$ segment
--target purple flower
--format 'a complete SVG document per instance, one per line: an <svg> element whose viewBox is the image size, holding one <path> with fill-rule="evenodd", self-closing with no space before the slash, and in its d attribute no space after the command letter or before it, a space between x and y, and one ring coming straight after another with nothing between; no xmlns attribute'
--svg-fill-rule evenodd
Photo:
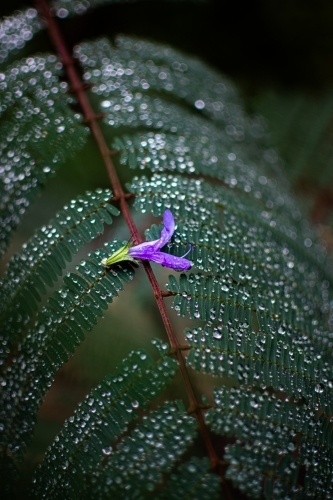
<svg viewBox="0 0 333 500"><path fill-rule="evenodd" d="M192 264L190 260L183 258L188 254L192 247L188 251L183 257L178 257L159 251L167 243L168 243L173 235L175 230L175 225L174 218L170 210L165 210L163 217L164 227L158 240L147 242L145 242L135 246L131 246L128 244L118 250L112 255L106 259L103 259L102 264L108 266L124 260L128 260L136 263L136 259L149 260L178 271L190 270Z"/></svg>
<svg viewBox="0 0 333 500"><path fill-rule="evenodd" d="M150 260L178 271L190 270L192 263L183 257L188 254L191 249L182 257L178 257L159 251L167 243L168 243L173 235L175 230L175 224L173 214L169 209L164 212L163 219L164 227L161 233L161 237L157 240L149 242L146 242L130 248L128 252L131 257L142 259Z"/></svg>

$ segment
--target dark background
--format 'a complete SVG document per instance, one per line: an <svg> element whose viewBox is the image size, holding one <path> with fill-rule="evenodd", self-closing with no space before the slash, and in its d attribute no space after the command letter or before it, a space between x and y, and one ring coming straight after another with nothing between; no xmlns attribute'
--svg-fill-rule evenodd
<svg viewBox="0 0 333 500"><path fill-rule="evenodd" d="M118 33L132 34L167 43L199 57L235 79L246 91L255 93L266 87L291 88L301 90L305 89L315 93L331 86L333 81L332 57L333 51L333 3L329 0L308 1L304 0L256 0L247 2L216 0L201 2L156 0L152 1L129 2L122 4L112 4L88 11L85 15L60 20L70 46L80 41L104 35L112 37ZM30 2L0 0L0 16L10 15L15 9L34 4ZM43 50L51 48L48 44L47 35L43 33ZM39 51L41 45L38 39Z"/></svg>

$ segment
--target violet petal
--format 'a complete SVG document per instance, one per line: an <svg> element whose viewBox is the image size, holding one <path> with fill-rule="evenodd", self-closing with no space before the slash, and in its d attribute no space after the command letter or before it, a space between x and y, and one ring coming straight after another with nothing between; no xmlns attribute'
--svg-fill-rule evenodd
<svg viewBox="0 0 333 500"><path fill-rule="evenodd" d="M175 229L175 223L173 215L171 211L167 209L164 213L163 218L164 227L161 233L161 237L158 241L158 249L162 248L165 244L169 242L174 233Z"/></svg>
<svg viewBox="0 0 333 500"><path fill-rule="evenodd" d="M192 265L191 261L187 259L181 257L177 257L163 252L158 251L148 258L153 261L162 265L169 268L173 269L177 271L185 271L190 269Z"/></svg>
<svg viewBox="0 0 333 500"><path fill-rule="evenodd" d="M158 251L158 246L157 248L156 243L160 241L158 240L154 240L156 241L145 242L135 246L129 248L128 252L131 257L143 259L150 259L153 254L157 251Z"/></svg>

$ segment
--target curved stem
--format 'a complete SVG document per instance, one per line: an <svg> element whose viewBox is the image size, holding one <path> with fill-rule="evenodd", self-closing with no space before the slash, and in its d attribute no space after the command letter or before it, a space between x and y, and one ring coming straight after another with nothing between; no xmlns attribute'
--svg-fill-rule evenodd
<svg viewBox="0 0 333 500"><path fill-rule="evenodd" d="M75 64L66 46L57 24L51 13L46 0L34 0L41 15L46 19L48 31L51 39L65 68L72 89L75 93L82 110L84 117L84 121L88 124L95 139L107 170L114 193L114 199L119 202L121 212L132 235L137 245L141 242L141 238L132 218L127 200L130 196L123 189L111 158L110 151L98 123L100 116L95 114L93 109L85 92L84 84L81 80L75 66ZM171 351L178 361L181 373L189 400L189 413L194 413L198 422L199 428L214 470L218 471L219 460L216 454L205 423L200 405L196 398L187 370L184 358L182 354L183 349L177 338L168 315L163 297L168 296L160 288L150 265L147 261L143 261L143 266L146 272L152 288L163 323L171 346Z"/></svg>

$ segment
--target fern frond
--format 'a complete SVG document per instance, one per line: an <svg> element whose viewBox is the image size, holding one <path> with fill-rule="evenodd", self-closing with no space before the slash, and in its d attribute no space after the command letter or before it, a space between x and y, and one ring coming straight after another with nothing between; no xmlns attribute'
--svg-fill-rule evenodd
<svg viewBox="0 0 333 500"><path fill-rule="evenodd" d="M292 241L296 228L298 234L303 234L300 244L314 247L315 235L309 228L291 194L288 184L281 174L282 161L271 148L263 120L257 117L251 119L245 115L235 91L230 83L200 63L163 46L125 37L118 37L115 48L106 40L82 44L75 49L84 71L84 77L92 86L92 98L105 117L104 122L114 129L119 128L127 133L116 141L116 149L124 150L124 144L128 143L128 130L137 129L130 137L131 146L128 152L128 161L133 165L146 166L153 169L165 167L165 162L158 159L154 153L154 145L143 148L147 154L140 163L142 156L132 149L133 144L145 143L150 133L155 137L164 135L162 142L174 146L173 135L181 138L191 149L185 162L183 156L176 156L179 170L194 169L207 171L206 161L215 166L211 175L215 176L219 166L221 180L237 190L235 197L240 193L255 201L259 213L259 203L271 227L278 222L271 218L271 209L286 221L280 224ZM201 145L203 153L209 158L202 161ZM167 168L174 169L175 165L171 163ZM294 224L290 228L290 216ZM148 134L141 129L149 129ZM171 162L175 161L171 154ZM317 256L317 250L312 253Z"/></svg>
<svg viewBox="0 0 333 500"><path fill-rule="evenodd" d="M284 391L290 396L302 397L315 408L319 406L328 416L333 410L333 371L330 363L311 357L311 348L307 352L289 344L283 340L284 334L275 335L269 331L255 333L249 329L249 324L241 319L233 322L229 320L229 325L234 324L238 329L221 325L204 327L186 331L186 338L191 348L187 360L188 364L196 370L218 376L226 376L237 382L260 387L272 387L277 391ZM223 324L228 325L228 319Z"/></svg>
<svg viewBox="0 0 333 500"><path fill-rule="evenodd" d="M95 192L87 192L85 196L80 196L56 214L55 218L50 221L48 225L41 228L35 234L24 246L22 250L12 257L8 265L8 269L2 280L0 292L1 309L0 314L0 329L2 340L2 345L6 347L4 354L8 353L11 345L19 340L26 324L38 308L38 303L42 294L46 293L47 287L51 287L62 273L66 266L66 262L70 262L72 257L85 242L89 242L104 231L103 223L112 224L112 216L118 215L119 211L109 203L112 196L111 191L99 189Z"/></svg>
<svg viewBox="0 0 333 500"><path fill-rule="evenodd" d="M297 301L291 306L283 301L283 297L276 296L273 300L260 291L260 287L234 282L229 278L222 277L218 275L206 277L200 274L186 276L182 273L178 283L175 277L170 275L169 279L168 290L174 294L174 308L182 316L188 314L192 319L196 318L206 322L210 321L233 325L239 322L246 322L251 330L256 325L260 331L271 333L275 337L278 330L284 336L289 339L290 343L300 347L310 355L316 345L316 352L330 356L332 352L329 325L324 323L318 326L318 321L320 314L310 309L310 314L302 309L302 301L297 307Z"/></svg>
<svg viewBox="0 0 333 500"><path fill-rule="evenodd" d="M112 484L106 479L112 480L112 474L117 486L117 477L122 472L113 461L109 463L108 459L112 452L111 444L126 431L130 422L137 417L138 408L146 406L169 382L177 367L176 361L167 356L168 352L158 339L155 343L161 357L155 362L144 350L132 352L128 358L124 360L113 374L106 377L87 397L80 405L75 415L66 422L63 430L57 437L47 454L35 477L34 498L65 498L82 495L86 477L96 468L97 488L100 484L99 494L103 494L105 488L112 490ZM161 422L158 416L159 425L174 429L180 419L186 430L186 435L192 435L197 422L183 413L181 417L174 407L170 407L161 412L165 420ZM119 446L124 453L126 445L132 439L126 437L124 444ZM143 438L147 445L151 444L146 433ZM123 481L127 476L127 464L123 474ZM149 427L149 432L153 431L153 419ZM176 439L177 449L182 443ZM168 446L176 453L172 444ZM162 444L167 445L169 441L165 440ZM114 454L120 456L120 451ZM104 477L107 482L102 483ZM183 451L188 443L184 444ZM135 458L128 456L129 460ZM164 464L168 467L167 460ZM155 426L155 432L159 432Z"/></svg>
<svg viewBox="0 0 333 500"><path fill-rule="evenodd" d="M24 47L27 42L32 39L34 34L41 30L44 26L43 21L39 18L36 9L30 8L23 11L19 11L11 16L7 17L0 21L0 64L4 62L12 52L14 54Z"/></svg>
<svg viewBox="0 0 333 500"><path fill-rule="evenodd" d="M262 118L248 118L232 84L199 62L160 45L120 36L113 47L106 39L82 44L74 49L90 89L85 97L58 29L43 0L40 4L62 57L69 69L69 77L103 154L127 225L135 232L125 194L108 155L123 166L148 170L148 176L134 178L128 188L135 196L135 209L160 216L170 208L179 226L163 251L182 256L190 247L191 273L169 277L168 292L160 289L146 266L172 347L155 340L160 355L156 362L143 349L135 352L89 394L52 444L34 480L34 498L201 498L219 498L219 478L208 471L211 466L222 472L219 452L206 425L229 440L223 459L228 462L227 477L250 496L282 499L332 496L333 376L332 363L333 265L289 193L288 183L275 177L282 162L269 146ZM3 307L2 327L5 348L19 340L18 353L8 357L1 380L0 411L0 450L4 474L12 477L32 436L37 409L58 371L97 322L134 272L127 264L104 268L100 261L122 245L118 240L95 252L77 266L77 273L69 273L39 312L37 303L55 282L77 249L103 231L103 225L118 213L110 204L110 191L99 191L68 206L27 244L22 252L11 260L0 296ZM3 252L10 232L16 227L28 205L55 167L83 144L87 131L70 107L73 101L65 92L68 86L59 80L61 65L55 56L35 56L16 63L0 76L1 138L0 192L4 201L0 208L0 226L7 228L0 247ZM177 356L190 402L189 412L194 412L210 459L191 458L176 471L178 458L187 451L196 434L197 422L180 404L168 403L152 414L145 408L170 381L178 366L172 354ZM214 390L214 403L205 421L182 356L188 350L187 367L228 380L228 386ZM202 325L184 330L188 344L180 344L170 325L162 300L172 294L174 311ZM53 0L53 12L63 17L112 0ZM317 138L315 131L299 161L304 165ZM161 229L154 225L147 233L149 239L160 239ZM106 128L97 128L98 111L102 111ZM106 149L113 142L119 156Z"/></svg>
<svg viewBox="0 0 333 500"><path fill-rule="evenodd" d="M218 209L224 210L224 205L217 200L214 196L214 192L209 185L201 181L168 175L167 176L155 174L150 180L144 176L142 178L134 177L129 189L132 193L136 194L135 207L142 212L150 211L156 216L162 215L165 209L170 208L178 219L184 220L188 219L193 220L200 219L204 222L216 225L218 221Z"/></svg>
<svg viewBox="0 0 333 500"><path fill-rule="evenodd" d="M194 456L191 460L179 466L176 473L172 474L163 491L160 495L155 498L158 500L185 500L189 499L194 500L217 500L221 498L220 481L218 476L209 472L210 466L209 460L206 458L200 459Z"/></svg>
<svg viewBox="0 0 333 500"><path fill-rule="evenodd" d="M105 39L81 44L75 48L75 54L83 66L85 80L93 85L92 92L102 110L106 113L105 122L114 127L127 123L131 128L136 126L170 130L173 134L180 131L188 137L196 133L200 136L206 135L216 144L219 136L223 144L240 142L235 126L229 134L222 128L216 128L207 118L215 114L224 125L244 123L244 115L238 97L232 84L198 61L177 53L168 47L118 35L115 48ZM160 98L156 102L156 92ZM244 134L242 125L240 133ZM92 68L99 68L95 72Z"/></svg>
<svg viewBox="0 0 333 500"><path fill-rule="evenodd" d="M183 277L183 287L175 286L175 280L168 290L178 295L174 304L183 316L188 307L191 314L205 321L223 316L225 320L229 320L229 309L245 316L251 326L252 312L256 313L260 329L290 328L304 349L307 343L305 336L310 337L319 347L331 353L329 318L330 306L327 300L327 282L322 283L325 275L332 281L328 266L323 265L324 253L314 241L313 248L306 249L303 229L291 226L271 212L264 211L260 213L252 201L238 198L223 188L214 188L202 181L179 177L154 174L150 181L145 177L134 179L129 189L136 194L135 206L142 211L151 210L156 216L169 207L183 223L179 226L185 230L175 235L176 244L170 248L178 254L190 243L194 246L190 256L196 267L203 268L203 262L207 264L207 271L212 272L214 276L192 275L193 286ZM193 232L200 227L201 248L196 248L197 238L191 239ZM218 230L218 212L223 212L223 231ZM207 252L206 247L212 244L217 248L217 252ZM291 301L283 301L286 290ZM267 283L270 287L269 294L265 289ZM323 299L320 306L318 300L321 295ZM180 297L183 292L187 297Z"/></svg>
<svg viewBox="0 0 333 500"><path fill-rule="evenodd" d="M96 470L91 479L92 483L83 496L88 499L94 496L105 500L110 498L119 499L146 498L148 494L154 491L156 486L162 482L163 474L169 472L175 463L187 449L195 437L197 429L197 421L192 417L188 416L182 402L167 403L147 416L143 416L143 423L137 425L131 435L123 438L117 446L115 450L109 449L107 455Z"/></svg>
<svg viewBox="0 0 333 500"><path fill-rule="evenodd" d="M131 280L133 275L133 269L119 266L111 271L106 271L101 264L101 260L110 254L104 250L98 250L78 266L80 274L69 273L64 279L65 285L48 299L48 303L37 316L36 325L28 332L27 336L19 348L20 354L4 372L3 379L5 388L0 397L0 415L4 425L0 443L2 448L8 447L19 461L26 444L30 441L33 427L35 423L35 413L40 403L40 399L47 391L54 379L56 371L67 361L77 345L84 339L84 330L90 331L97 322L98 318L103 316L103 312L123 288L122 282L127 282ZM120 244L107 244L109 252L113 252Z"/></svg>
<svg viewBox="0 0 333 500"><path fill-rule="evenodd" d="M231 188L242 189L245 193L258 190L265 201L276 199L278 194L276 189L264 175L266 173L264 168L260 177L260 167L249 162L246 153L236 144L231 142L229 138L218 129L218 137L209 130L201 129L200 141L197 134L188 135L184 129L181 136L169 133L157 132L138 133L134 135L125 135L114 139L113 148L121 152L120 163L132 168L149 169L153 172L177 171L186 174L200 174L221 180Z"/></svg>
<svg viewBox="0 0 333 500"><path fill-rule="evenodd" d="M201 125L195 133L191 132L189 136L183 128L181 136L168 133L157 132L139 133L132 135L125 135L115 138L112 144L112 148L121 153L118 160L120 165L125 165L131 168L148 169L154 172L178 172L182 174L201 174L208 178L217 179L228 188L237 191L231 196L254 199L269 214L273 211L289 223L291 214L294 224L299 227L300 213L292 200L288 196L288 187L281 184L277 185L272 172L249 160L249 152L226 140L219 129L214 135L211 130L205 131ZM307 231L310 239L314 232L304 227L304 221L302 221L303 230Z"/></svg>
<svg viewBox="0 0 333 500"><path fill-rule="evenodd" d="M74 100L66 94L67 84L59 80L59 73L62 66L54 55L30 57L14 64L1 75L0 90L0 98L2 105L0 111L1 122L0 131L1 140L0 145L1 162L0 167L0 226L1 230L0 253L4 253L11 232L16 228L29 205L36 195L38 190L63 162L81 148L86 140L87 128L80 124L81 116L70 109L69 105Z"/></svg>
<svg viewBox="0 0 333 500"><path fill-rule="evenodd" d="M223 231L212 225L208 228L205 222L192 222L178 223L177 229L170 243L162 250L178 256L182 256L191 244L192 248L190 256L195 268L202 272L220 276L225 286L232 289L237 286L244 290L250 290L251 296L257 288L257 293L272 309L273 302L283 295L287 287L300 311L306 310L311 312L314 318L321 318L327 314L327 307L323 305L327 292L321 281L321 273L304 261L291 261L292 256L282 241L273 241L269 232L266 227L252 224L243 219L241 224L237 224L237 219L232 216L223 220ZM151 229L146 231L147 239L153 240L158 239L161 229L153 225ZM267 295L263 288L266 283L274 283L274 295L272 289ZM306 286L310 279L313 287Z"/></svg>
<svg viewBox="0 0 333 500"><path fill-rule="evenodd" d="M257 202L234 193L222 187L214 187L201 179L190 179L179 176L154 174L150 180L146 176L135 177L127 189L136 194L135 207L139 210L145 211L150 210L155 215L160 215L167 208L173 210L181 221L192 222L210 223L221 227L223 217L223 223L229 223L236 237L241 230L244 234L243 223L254 229L257 225L262 228L262 239L265 233L269 235L270 247L272 238L281 248L287 247L284 254L289 254L289 261L301 259L310 262L314 267L313 271L319 273L320 277L328 274L333 283L332 261L326 258L326 251L318 242L318 237L311 228L293 223L284 216L278 216L274 210L259 209ZM288 267L294 268L293 261Z"/></svg>
<svg viewBox="0 0 333 500"><path fill-rule="evenodd" d="M119 87L118 82L130 89L137 87L142 91L153 90L157 92L164 92L186 101L198 110L224 124L232 123L235 125L244 124L244 115L238 95L235 88L229 80L206 66L197 59L185 56L169 47L122 35L117 37L115 47L106 39L81 44L75 48L75 55L80 58L86 68L99 67L100 73L87 73L84 77L94 83L99 82L100 76L106 82L110 81L103 93L119 94ZM129 70L129 62L131 62L132 71Z"/></svg>
<svg viewBox="0 0 333 500"><path fill-rule="evenodd" d="M226 447L225 458L230 464L226 475L242 490L251 493L254 498L259 498L264 493L266 498L305 498L309 497L324 498L332 495L333 488L330 476L333 458L333 424L324 416L318 417L316 410L304 404L280 400L266 392L252 392L248 389L222 388L214 390L214 400L216 408L209 410L206 419L216 433L236 438L237 442ZM301 466L305 473L304 486L300 483L298 478ZM316 453L321 455L322 460L319 466Z"/></svg>
<svg viewBox="0 0 333 500"><path fill-rule="evenodd" d="M212 164L216 165L211 175L215 176L219 165L219 176L232 187L238 187L250 196L263 199L268 208L274 208L284 213L289 219L290 213L300 215L293 199L288 193L288 185L280 177L278 182L275 173L280 171L278 155L270 154L266 143L265 129L257 118L249 119L245 114L232 84L227 80L200 62L164 46L126 37L117 37L115 48L105 39L76 46L75 53L84 67L84 77L92 86L93 97L104 114L106 123L114 128L122 127L155 130L166 134L166 141L173 145L173 134L191 146L190 156L196 157L202 148L204 156L212 155ZM130 158L133 165L139 161L131 151ZM148 166L157 160L148 156L146 162ZM118 144L117 148L127 140L127 135ZM140 129L135 137L143 136ZM196 168L200 165L200 160L195 162ZM184 161L180 165L184 171Z"/></svg>

